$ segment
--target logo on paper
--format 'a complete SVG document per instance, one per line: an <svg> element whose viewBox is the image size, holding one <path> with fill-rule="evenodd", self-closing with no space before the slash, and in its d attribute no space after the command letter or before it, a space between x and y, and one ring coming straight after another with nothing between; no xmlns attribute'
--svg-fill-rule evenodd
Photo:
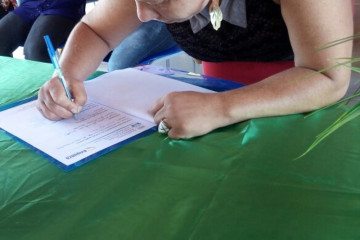
<svg viewBox="0 0 360 240"><path fill-rule="evenodd" d="M71 159L78 156L88 152L88 151L92 151L96 149L97 148L90 146L92 147L87 147L87 148L81 151L76 152L66 157L66 159Z"/></svg>

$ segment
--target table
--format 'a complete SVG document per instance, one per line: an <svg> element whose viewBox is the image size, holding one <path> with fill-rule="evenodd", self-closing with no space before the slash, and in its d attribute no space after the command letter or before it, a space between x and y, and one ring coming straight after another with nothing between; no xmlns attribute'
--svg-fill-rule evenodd
<svg viewBox="0 0 360 240"><path fill-rule="evenodd" d="M64 172L33 151L1 132L0 139L0 239L13 240L107 239L180 239L317 239L360 239L360 120L354 120L338 130L302 159L295 160L314 140L317 135L345 111L347 107L326 109L305 120L303 114L250 120L217 130L205 136L189 140L171 140L164 136L156 133L131 143L99 158L73 171ZM36 91L49 77L53 70L50 64L0 57L0 107L18 100L36 95ZM214 80L167 69L156 69L165 75L198 81L205 85Z"/></svg>

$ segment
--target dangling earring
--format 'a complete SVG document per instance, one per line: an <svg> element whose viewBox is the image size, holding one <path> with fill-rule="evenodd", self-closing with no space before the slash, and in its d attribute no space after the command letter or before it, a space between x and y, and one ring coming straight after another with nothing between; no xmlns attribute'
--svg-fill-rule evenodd
<svg viewBox="0 0 360 240"><path fill-rule="evenodd" d="M219 0L212 0L209 7L209 11L211 23L214 29L215 30L217 31L220 27L221 26L221 22L223 18L221 10L219 6Z"/></svg>

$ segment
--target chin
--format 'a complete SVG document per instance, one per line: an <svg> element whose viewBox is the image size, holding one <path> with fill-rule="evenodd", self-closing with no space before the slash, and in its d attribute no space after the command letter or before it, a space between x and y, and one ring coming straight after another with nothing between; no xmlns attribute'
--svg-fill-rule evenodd
<svg viewBox="0 0 360 240"><path fill-rule="evenodd" d="M156 19L156 20L167 24L176 23L180 23L188 20L192 18L190 16L189 18L179 19L173 19L169 20L167 19Z"/></svg>
<svg viewBox="0 0 360 240"><path fill-rule="evenodd" d="M175 20L157 20L159 21L167 24L178 23L180 23L188 20L190 19L179 19Z"/></svg>

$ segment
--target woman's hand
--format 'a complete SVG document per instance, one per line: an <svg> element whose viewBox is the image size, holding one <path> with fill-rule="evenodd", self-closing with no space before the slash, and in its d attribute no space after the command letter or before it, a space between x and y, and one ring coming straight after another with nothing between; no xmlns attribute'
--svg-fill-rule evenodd
<svg viewBox="0 0 360 240"><path fill-rule="evenodd" d="M62 118L70 118L76 113L80 112L81 108L85 103L87 98L83 82L75 80L67 83L70 91L75 101L72 101L67 97L64 89L61 83L59 78L57 76L52 78L43 85L40 89L38 95L37 108L42 114L46 118L53 120L58 120Z"/></svg>
<svg viewBox="0 0 360 240"><path fill-rule="evenodd" d="M157 100L151 112L154 116L154 121L158 124L162 119L170 129L168 133L169 137L174 139L187 138L203 135L217 128L230 124L230 121L227 116L226 111L224 95L220 93L204 93L192 92L186 91L188 92L173 92Z"/></svg>

